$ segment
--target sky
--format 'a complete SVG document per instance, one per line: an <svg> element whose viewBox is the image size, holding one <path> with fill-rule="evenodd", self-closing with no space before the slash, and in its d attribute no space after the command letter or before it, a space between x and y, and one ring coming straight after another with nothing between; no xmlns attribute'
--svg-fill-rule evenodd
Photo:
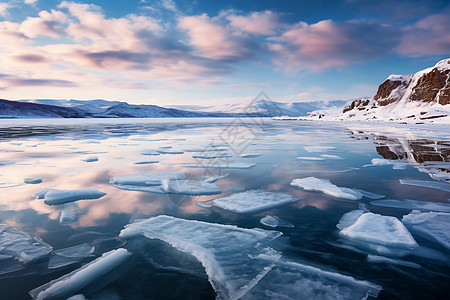
<svg viewBox="0 0 450 300"><path fill-rule="evenodd" d="M379 85L391 74L412 74L450 56L450 1L320 0L225 0L221 1L201 0L99 0L81 1L31 0L0 0L0 98L12 100L27 99L100 99L125 101L134 104L177 105L208 105L250 101L263 91L273 100L284 102L296 102L322 100L343 100L374 96Z"/></svg>

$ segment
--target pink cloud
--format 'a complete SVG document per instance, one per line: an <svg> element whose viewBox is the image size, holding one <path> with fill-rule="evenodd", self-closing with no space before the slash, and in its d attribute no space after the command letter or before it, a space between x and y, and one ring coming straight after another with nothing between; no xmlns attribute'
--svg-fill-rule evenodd
<svg viewBox="0 0 450 300"><path fill-rule="evenodd" d="M435 15L431 15L419 21L413 25L403 29L403 35L401 43L396 49L399 54L410 56L416 56L436 54L446 54L450 53L450 18L448 14L439 14Z"/></svg>
<svg viewBox="0 0 450 300"><path fill-rule="evenodd" d="M267 10L262 12L253 12L246 16L238 15L234 14L230 14L225 17L230 23L233 28L250 34L257 35L271 35L275 34L275 30L280 26L279 19L279 15L271 11Z"/></svg>
<svg viewBox="0 0 450 300"><path fill-rule="evenodd" d="M392 29L384 26L378 25L355 22L337 22L330 20L324 20L314 24L309 24L301 22L292 26L281 35L276 37L269 38L270 43L268 45L269 49L275 52L274 63L293 73L306 69L317 71L324 69L340 67L380 57L392 49L397 42L398 37Z"/></svg>
<svg viewBox="0 0 450 300"><path fill-rule="evenodd" d="M179 26L181 29L186 30L190 39L190 43L197 49L197 55L211 59L224 60L239 60L239 59L251 56L254 49L252 49L253 45L238 37L234 36L232 31L223 24L220 24L218 20L213 18L210 18L205 14L197 16L182 17L179 22Z"/></svg>
<svg viewBox="0 0 450 300"><path fill-rule="evenodd" d="M64 30L61 24L67 21L67 15L60 11L52 10L50 11L52 12L42 11L39 13L39 17L31 18L33 17L28 17L20 26L20 31L28 37L33 38L40 36L46 36L54 38L58 38L64 34Z"/></svg>

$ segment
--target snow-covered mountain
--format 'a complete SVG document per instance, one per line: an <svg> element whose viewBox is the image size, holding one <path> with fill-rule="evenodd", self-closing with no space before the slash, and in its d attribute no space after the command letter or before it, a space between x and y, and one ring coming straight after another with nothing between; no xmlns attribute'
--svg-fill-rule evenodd
<svg viewBox="0 0 450 300"><path fill-rule="evenodd" d="M319 109L328 109L332 108L341 110L346 102L341 100L331 101L301 102L285 103L266 100L260 100L244 103L222 105L220 106L202 106L192 105L164 107L153 105L133 105L126 102L114 101L109 101L100 99L90 100L79 100L33 99L24 99L26 100L14 101L3 100L0 104L0 118L95 118L151 118L174 117L244 117L255 116L270 117L283 115L284 116L305 116L308 112Z"/></svg>
<svg viewBox="0 0 450 300"><path fill-rule="evenodd" d="M372 120L395 121L413 123L428 122L450 124L450 58L440 61L434 66L418 72L413 75L391 75L380 85L376 94L373 98L364 100L355 100L345 107L342 113L334 117L334 119L343 120Z"/></svg>
<svg viewBox="0 0 450 300"><path fill-rule="evenodd" d="M258 99L260 100L237 103L227 104L215 106L195 106L195 111L198 111L212 113L224 113L236 115L237 114L244 114L257 115L269 117L280 116L306 116L308 112L320 109L329 109L338 108L340 111L348 101L339 100L327 101L301 102L296 102L286 103L262 99ZM188 109L188 106L178 106L175 105L171 106L166 106L182 109Z"/></svg>
<svg viewBox="0 0 450 300"><path fill-rule="evenodd" d="M175 117L215 117L226 116L223 114L186 111L170 108L166 108L154 105L134 105L124 102L100 100L70 100L34 99L32 100L24 100L18 101L0 100L0 118L152 118Z"/></svg>

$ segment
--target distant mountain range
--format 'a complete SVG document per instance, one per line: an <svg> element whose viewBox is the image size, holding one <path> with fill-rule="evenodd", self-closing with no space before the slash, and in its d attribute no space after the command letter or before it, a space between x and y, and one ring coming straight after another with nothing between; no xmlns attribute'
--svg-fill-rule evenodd
<svg viewBox="0 0 450 300"><path fill-rule="evenodd" d="M263 117L284 116L305 116L308 112L319 109L342 108L348 101L337 100L333 101L300 102L286 103L278 102L267 100L258 100L245 103L221 105L222 106L202 106L192 105L163 107L154 105L136 105L118 101L109 101L100 99L92 100L73 100L35 99L13 101L0 99L0 118L150 118L183 117L235 117L239 116L244 117L259 116Z"/></svg>

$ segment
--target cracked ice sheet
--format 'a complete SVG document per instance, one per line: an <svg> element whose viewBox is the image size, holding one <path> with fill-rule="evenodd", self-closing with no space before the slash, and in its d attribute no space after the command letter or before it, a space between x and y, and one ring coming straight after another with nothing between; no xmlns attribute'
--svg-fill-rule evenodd
<svg viewBox="0 0 450 300"><path fill-rule="evenodd" d="M48 268L53 269L62 267L76 263L85 258L91 256L95 249L95 247L89 244L83 244L79 245L54 251L49 261Z"/></svg>
<svg viewBox="0 0 450 300"><path fill-rule="evenodd" d="M257 285L240 299L245 300L276 299L294 300L299 299L330 300L365 299L369 296L376 297L381 289L381 287L366 281L360 281L348 276L337 273L322 270L319 268L306 265L286 260L280 260L272 270L264 277L259 281Z"/></svg>
<svg viewBox="0 0 450 300"><path fill-rule="evenodd" d="M106 253L105 253L100 257L78 269L72 272L41 286L34 289L29 292L33 299L41 300L48 299L66 299L76 293L83 288L87 286L97 279L112 271L127 260L131 255L131 253L125 249L120 248Z"/></svg>
<svg viewBox="0 0 450 300"><path fill-rule="evenodd" d="M281 235L281 232L263 230L258 228L252 229L240 228L236 226L202 222L193 220L188 220L163 215L127 225L121 232L119 236L123 238L130 238L141 235L151 239L158 239L166 242L181 251L189 253L198 259L205 268L209 281L218 294L218 299L239 299L270 271L274 263L281 257L276 251L264 245Z"/></svg>
<svg viewBox="0 0 450 300"><path fill-rule="evenodd" d="M399 179L400 183L403 185L422 187L426 188L444 190L442 191L450 192L450 183L441 182L433 181L412 180L409 180Z"/></svg>
<svg viewBox="0 0 450 300"><path fill-rule="evenodd" d="M433 202L420 201L416 200L404 200L387 199L383 200L370 201L370 204L377 206L397 208L401 208L414 210L427 211L450 212L450 204Z"/></svg>
<svg viewBox="0 0 450 300"><path fill-rule="evenodd" d="M243 192L232 194L228 196L220 198L217 198L211 201L207 201L207 204L237 213L251 213L270 209L278 206L295 202L300 200L300 199L288 194L276 192L269 192L261 190L251 190Z"/></svg>
<svg viewBox="0 0 450 300"><path fill-rule="evenodd" d="M359 247L371 250L382 255L397 256L402 256L407 254L412 250L418 247L418 245L410 233L402 223L397 218L389 216L384 216L371 213L364 213L360 210L356 210L348 213L343 216L337 226L341 230L339 234L355 244Z"/></svg>
<svg viewBox="0 0 450 300"><path fill-rule="evenodd" d="M403 216L402 221L412 232L425 238L433 242L437 243L450 250L450 213L434 212L422 213L418 211L412 211L410 214Z"/></svg>
<svg viewBox="0 0 450 300"><path fill-rule="evenodd" d="M38 238L31 237L31 236L19 229L5 224L0 224L0 254L5 255L9 255L24 263L29 263L45 259L53 249L52 247Z"/></svg>
<svg viewBox="0 0 450 300"><path fill-rule="evenodd" d="M306 191L314 191L321 192L327 195L337 198L351 200L360 200L363 196L359 191L348 188L343 187L339 187L331 183L328 179L324 179L313 177L305 177L307 178L295 179L293 180L290 185L295 186L302 189Z"/></svg>

